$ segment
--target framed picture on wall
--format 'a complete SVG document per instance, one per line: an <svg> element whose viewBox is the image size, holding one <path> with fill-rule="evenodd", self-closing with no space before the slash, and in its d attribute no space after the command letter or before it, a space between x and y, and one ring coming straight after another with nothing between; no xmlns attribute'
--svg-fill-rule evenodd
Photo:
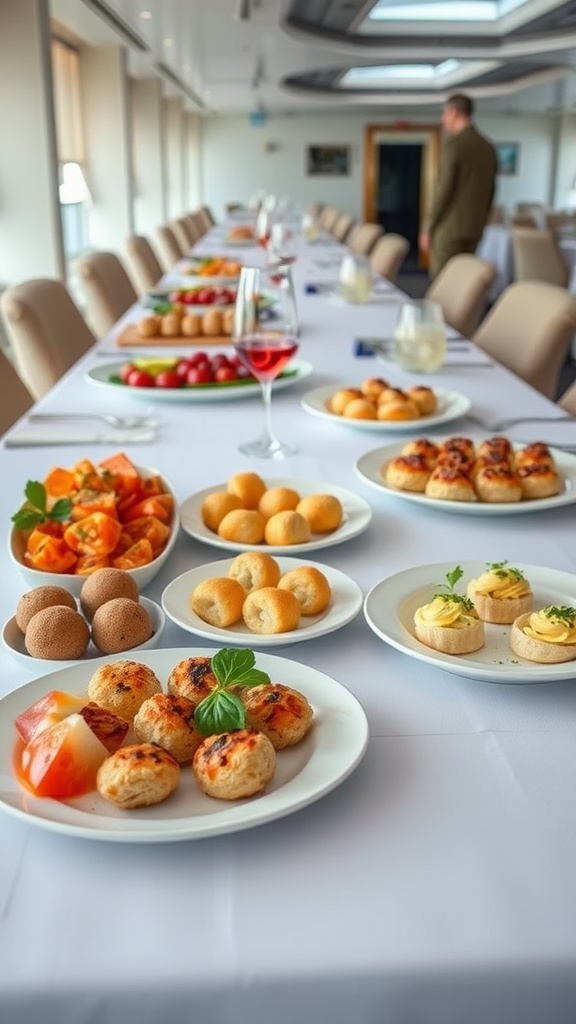
<svg viewBox="0 0 576 1024"><path fill-rule="evenodd" d="M344 176L350 174L351 156L351 150L349 146L341 145L308 145L306 151L306 174L313 176Z"/></svg>
<svg viewBox="0 0 576 1024"><path fill-rule="evenodd" d="M498 173L502 175L516 175L518 172L520 145L516 143L497 143L495 146L497 154L498 164Z"/></svg>

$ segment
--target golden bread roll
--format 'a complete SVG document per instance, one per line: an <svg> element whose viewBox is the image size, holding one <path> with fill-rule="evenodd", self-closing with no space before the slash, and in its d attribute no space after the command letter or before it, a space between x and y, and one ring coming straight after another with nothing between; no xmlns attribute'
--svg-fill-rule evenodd
<svg viewBox="0 0 576 1024"><path fill-rule="evenodd" d="M195 753L192 765L194 775L199 786L206 794L217 799L232 800L250 797L262 792L275 773L276 757L274 748L270 740L263 733L250 729L243 729L232 732L214 735L205 738Z"/></svg>
<svg viewBox="0 0 576 1024"><path fill-rule="evenodd" d="M361 385L360 389L363 395L368 398L377 399L380 394L389 384L381 378L367 378Z"/></svg>
<svg viewBox="0 0 576 1024"><path fill-rule="evenodd" d="M438 456L438 462L442 461L458 463L473 465L476 458L476 453L474 443L471 439L459 436L452 436L439 445Z"/></svg>
<svg viewBox="0 0 576 1024"><path fill-rule="evenodd" d="M201 620L219 628L227 628L238 622L242 617L242 608L246 594L241 584L235 579L228 577L216 577L201 581L194 589L190 598L190 603L193 611Z"/></svg>
<svg viewBox="0 0 576 1024"><path fill-rule="evenodd" d="M302 566L284 573L279 579L278 588L289 591L295 595L300 604L302 615L317 615L324 611L330 602L332 594L330 585L325 575L314 566Z"/></svg>
<svg viewBox="0 0 576 1024"><path fill-rule="evenodd" d="M482 466L475 475L474 485L478 496L483 502L516 502L522 499L522 488L519 480L512 469L506 464L491 466Z"/></svg>
<svg viewBox="0 0 576 1024"><path fill-rule="evenodd" d="M202 333L207 336L217 336L223 334L223 320L221 311L218 309L209 309L203 315L201 321Z"/></svg>
<svg viewBox="0 0 576 1024"><path fill-rule="evenodd" d="M172 312L162 316L160 320L160 334L165 337L175 337L180 335L181 331L181 322L182 318L180 313Z"/></svg>
<svg viewBox="0 0 576 1024"><path fill-rule="evenodd" d="M313 533L329 533L339 528L343 520L343 508L340 501L335 495L319 493L305 496L301 499L296 508L297 512L306 519Z"/></svg>
<svg viewBox="0 0 576 1024"><path fill-rule="evenodd" d="M563 488L562 479L555 466L542 463L529 463L520 465L517 469L518 478L522 493L522 497L526 499L539 499L552 496L561 492Z"/></svg>
<svg viewBox="0 0 576 1024"><path fill-rule="evenodd" d="M355 399L362 398L362 394L361 389L354 387L340 389L335 392L328 401L327 406L329 411L337 415L342 415L347 404Z"/></svg>
<svg viewBox="0 0 576 1024"><path fill-rule="evenodd" d="M377 409L377 419L380 421L406 421L420 418L421 413L418 406L415 401L408 397L403 397L384 401L379 401Z"/></svg>
<svg viewBox="0 0 576 1024"><path fill-rule="evenodd" d="M160 317L152 314L142 317L137 324L137 330L139 335L143 337L156 337L160 332Z"/></svg>
<svg viewBox="0 0 576 1024"><path fill-rule="evenodd" d="M472 501L476 499L476 494L472 483L467 473L458 467L438 465L432 472L425 487L425 493L428 497L441 500Z"/></svg>
<svg viewBox="0 0 576 1024"><path fill-rule="evenodd" d="M97 669L89 681L87 690L89 699L131 723L144 700L156 693L162 692L162 685L151 668L138 662L126 660L118 660L106 664Z"/></svg>
<svg viewBox="0 0 576 1024"><path fill-rule="evenodd" d="M431 415L437 410L437 400L436 395L432 388L422 385L415 385L407 388L407 394L410 399L415 402L419 410L421 416L426 416Z"/></svg>
<svg viewBox="0 0 576 1024"><path fill-rule="evenodd" d="M164 800L178 787L180 779L180 769L177 761L165 750L156 744L142 743L122 747L104 761L97 772L97 788L100 795L110 802L123 809L154 805Z"/></svg>
<svg viewBox="0 0 576 1024"><path fill-rule="evenodd" d="M396 400L402 401L402 400L407 398L407 394L403 389L395 387L388 383L379 393L377 397L378 404Z"/></svg>
<svg viewBox="0 0 576 1024"><path fill-rule="evenodd" d="M519 468L524 465L544 464L552 468L555 466L554 458L547 444L540 442L535 442L522 448L515 453L515 457L516 467Z"/></svg>
<svg viewBox="0 0 576 1024"><path fill-rule="evenodd" d="M431 474L431 470L423 455L411 454L413 455L400 455L390 460L384 467L384 478L387 484L395 489L417 493L424 493L426 486Z"/></svg>
<svg viewBox="0 0 576 1024"><path fill-rule="evenodd" d="M423 457L430 469L434 468L437 462L438 454L438 446L434 443L425 438L417 438L406 442L403 446L401 454L405 456L417 455Z"/></svg>
<svg viewBox="0 0 576 1024"><path fill-rule="evenodd" d="M297 628L301 614L301 606L296 596L288 590L283 590L276 587L266 587L253 591L247 595L243 604L242 615L245 624L252 632L267 635L290 632Z"/></svg>
<svg viewBox="0 0 576 1024"><path fill-rule="evenodd" d="M267 489L264 481L256 472L240 472L229 478L227 485L227 490L231 493L235 495L240 499L242 507L248 509L258 509L259 503L262 496Z"/></svg>
<svg viewBox="0 0 576 1024"><path fill-rule="evenodd" d="M376 417L376 405L374 401L364 397L359 397L353 399L345 405L342 414L344 418L355 419L374 420Z"/></svg>
<svg viewBox="0 0 576 1024"><path fill-rule="evenodd" d="M294 510L300 500L300 495L294 489L282 486L267 489L262 495L259 502L258 509L266 520L279 511Z"/></svg>
<svg viewBox="0 0 576 1024"><path fill-rule="evenodd" d="M235 543L250 544L259 544L264 540L265 528L265 520L258 510L241 508L230 512L221 520L218 529L218 535L224 539Z"/></svg>
<svg viewBox="0 0 576 1024"><path fill-rule="evenodd" d="M198 337L202 332L202 326L200 317L196 314L188 313L182 317L181 324L181 334L187 337Z"/></svg>
<svg viewBox="0 0 576 1024"><path fill-rule="evenodd" d="M272 546L286 546L309 542L311 535L311 530L308 520L298 511L287 510L272 515L265 523L264 536L266 543Z"/></svg>
<svg viewBox="0 0 576 1024"><path fill-rule="evenodd" d="M194 723L195 704L185 697L169 693L158 693L147 699L141 706L134 719L133 728L139 741L159 745L170 753L180 765L191 761L195 752L203 738Z"/></svg>
<svg viewBox="0 0 576 1024"><path fill-rule="evenodd" d="M216 533L220 524L225 515L232 511L242 508L242 502L238 496L227 491L216 491L208 495L201 504L200 514L202 521L206 527Z"/></svg>
<svg viewBox="0 0 576 1024"><path fill-rule="evenodd" d="M564 621L553 614L557 609L547 608L535 613L529 612L518 617L512 625L510 636L510 644L514 653L527 660L543 664L560 664L576 659L576 609L562 608L558 609L565 617ZM550 639L546 639L546 632L540 630L540 626L550 627ZM564 634L564 643L552 638ZM575 642L566 642L566 638L571 636ZM528 635L527 630L531 631L535 635ZM570 612L574 613L570 619Z"/></svg>
<svg viewBox="0 0 576 1024"><path fill-rule="evenodd" d="M267 735L276 751L297 744L306 736L313 724L314 712L306 697L297 690L279 683L269 683L243 690L242 699L246 709L246 722L248 726Z"/></svg>
<svg viewBox="0 0 576 1024"><path fill-rule="evenodd" d="M243 552L234 559L228 571L228 575L239 582L246 594L263 587L277 587L281 572L280 567L273 557L263 552Z"/></svg>
<svg viewBox="0 0 576 1024"><path fill-rule="evenodd" d="M217 680L212 671L211 658L206 656L192 656L179 662L172 668L167 681L167 689L168 693L186 697L195 707L202 700L209 695L217 685Z"/></svg>
<svg viewBox="0 0 576 1024"><path fill-rule="evenodd" d="M231 307L224 310L222 314L222 327L224 335L231 335L233 329L234 309L235 308Z"/></svg>

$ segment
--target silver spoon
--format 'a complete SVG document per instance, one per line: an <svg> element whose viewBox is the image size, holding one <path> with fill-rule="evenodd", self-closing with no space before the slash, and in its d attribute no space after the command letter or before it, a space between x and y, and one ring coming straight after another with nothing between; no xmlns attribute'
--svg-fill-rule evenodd
<svg viewBox="0 0 576 1024"><path fill-rule="evenodd" d="M33 413L28 416L28 420L32 423L70 421L98 420L120 429L129 429L141 427L153 428L158 425L157 420L143 415L123 415L88 413Z"/></svg>

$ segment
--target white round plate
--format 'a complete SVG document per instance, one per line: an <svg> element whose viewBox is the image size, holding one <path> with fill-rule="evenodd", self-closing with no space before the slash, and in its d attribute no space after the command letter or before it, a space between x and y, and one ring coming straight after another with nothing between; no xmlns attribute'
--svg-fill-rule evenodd
<svg viewBox="0 0 576 1024"><path fill-rule="evenodd" d="M92 367L85 376L88 383L131 398L144 399L148 402L160 402L175 403L216 402L261 396L260 384L256 381L238 382L198 385L179 388L131 387L122 383L113 382L110 378L118 375L128 359L121 362L109 363ZM272 391L278 391L291 386L310 375L313 371L312 363L294 358L285 372L286 376L281 376L272 382Z"/></svg>
<svg viewBox="0 0 576 1024"><path fill-rule="evenodd" d="M179 788L168 800L153 807L124 811L107 802L95 792L69 801L36 798L18 785L13 774L12 757L17 733L13 723L16 716L52 689L81 694L85 691L92 672L112 659L98 659L87 666L80 664L29 682L0 700L0 807L31 824L74 837L121 842L168 842L200 839L251 828L291 814L321 798L339 785L356 767L364 755L368 738L368 725L364 711L354 696L333 678L301 663L265 653L257 655L256 666L273 678L304 693L314 708L316 722L307 737L297 746L278 752L276 774L263 795L244 801L226 802L207 797L197 786L191 770L184 768ZM186 648L145 651L138 660L152 668L164 686L171 670L178 662L193 656L214 656L214 650Z"/></svg>
<svg viewBox="0 0 576 1024"><path fill-rule="evenodd" d="M378 490L394 497L420 505L459 515L487 516L516 515L546 511L576 502L576 456L561 451L550 446L558 469L564 480L564 490L560 493L548 498L537 499L506 503L493 503L477 501L454 501L430 498L423 494L398 490L387 484L381 472L386 463L401 453L402 443L373 450L360 457L355 464L355 470L358 476L371 486ZM435 443L441 443L441 439L434 438ZM514 447L521 448L521 444Z"/></svg>
<svg viewBox="0 0 576 1024"><path fill-rule="evenodd" d="M478 651L465 655L451 656L428 647L415 638L413 621L415 609L431 600L439 585L446 582L445 575L454 569L456 562L420 566L397 573L376 584L367 595L364 604L364 615L369 626L379 637L403 653L454 674L493 683L527 684L576 678L576 662L549 665L534 663L518 657L509 646L510 626L485 623L485 646ZM533 591L535 610L552 604L570 606L576 605L576 576L562 571L518 563L514 565L523 572ZM465 594L467 583L488 569L486 563L479 561L459 562L464 574L456 588L458 593Z"/></svg>
<svg viewBox="0 0 576 1024"><path fill-rule="evenodd" d="M340 528L329 534L313 534L310 542L292 545L274 546L263 544L253 545L237 543L225 540L207 528L203 523L200 512L204 499L215 491L227 490L227 483L218 483L194 494L184 501L180 507L180 522L183 530L194 538L224 550L242 551L257 550L265 551L271 554L304 555L311 551L339 544L356 536L367 528L372 518L372 510L367 501L355 493L332 484L302 479L282 478L266 480L268 488L280 486L292 488L304 497L311 494L328 493L336 497L341 501L344 512L344 519Z"/></svg>
<svg viewBox="0 0 576 1024"><path fill-rule="evenodd" d="M309 413L328 422L348 428L379 434L396 433L416 430L421 431L453 420L465 415L471 407L471 400L459 392L434 386L434 391L437 397L437 409L434 414L409 421L386 421L354 419L336 415L328 410L326 403L337 390L338 386L330 385L316 388L305 394L301 401L302 407Z"/></svg>
<svg viewBox="0 0 576 1024"><path fill-rule="evenodd" d="M363 595L358 584L343 572L322 564L293 558L279 558L278 562L282 573L307 565L317 568L328 579L332 592L331 603L323 613L313 616L302 616L297 630L275 634L255 634L242 621L227 629L215 627L202 620L191 608L190 597L195 587L202 581L209 578L226 576L234 559L228 559L207 564L180 575L165 588L161 599L163 608L168 617L184 629L197 635L218 642L221 646L264 647L283 646L319 637L337 630L353 620L362 609Z"/></svg>
<svg viewBox="0 0 576 1024"><path fill-rule="evenodd" d="M11 617L5 624L2 633L2 641L11 656L29 671L35 674L42 672L46 673L69 667L76 664L84 664L102 656L90 641L86 654L82 659L64 660L51 660L32 657L27 651L24 642L24 637L16 623L15 617ZM154 631L152 637L144 643L129 649L129 655L132 659L141 652L158 646L165 624L165 616L161 607L155 602L141 595L138 602L149 612ZM123 657L128 652L123 652Z"/></svg>

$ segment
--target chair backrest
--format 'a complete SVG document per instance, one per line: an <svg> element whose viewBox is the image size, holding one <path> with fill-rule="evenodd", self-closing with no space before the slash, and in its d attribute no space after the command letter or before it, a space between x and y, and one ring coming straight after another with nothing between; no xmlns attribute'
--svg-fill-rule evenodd
<svg viewBox="0 0 576 1024"><path fill-rule="evenodd" d="M510 223L513 227L527 227L536 229L538 226L536 218L532 215L528 213L516 213L511 216Z"/></svg>
<svg viewBox="0 0 576 1024"><path fill-rule="evenodd" d="M574 381L564 392L558 401L558 405L572 415L576 417L576 381Z"/></svg>
<svg viewBox="0 0 576 1024"><path fill-rule="evenodd" d="M199 211L203 218L206 225L206 231L216 224L216 220L209 206L207 205L201 206Z"/></svg>
<svg viewBox="0 0 576 1024"><path fill-rule="evenodd" d="M202 236L205 232L203 231L194 214L188 213L182 218L186 225L188 233L188 237L191 245L194 245Z"/></svg>
<svg viewBox="0 0 576 1024"><path fill-rule="evenodd" d="M333 235L340 241L344 242L348 234L354 223L354 219L350 214L342 213L338 217L331 230Z"/></svg>
<svg viewBox="0 0 576 1024"><path fill-rule="evenodd" d="M563 287L568 286L569 272L559 249L554 233L550 229L545 230L525 227L512 227L512 240L515 281L543 281Z"/></svg>
<svg viewBox="0 0 576 1024"><path fill-rule="evenodd" d="M155 231L158 247L159 254L165 270L171 270L175 264L182 258L181 250L173 231L170 226L166 224L157 227Z"/></svg>
<svg viewBox="0 0 576 1024"><path fill-rule="evenodd" d="M162 276L163 272L161 265L148 239L143 236L129 236L125 243L131 271L138 290L143 293L154 287Z"/></svg>
<svg viewBox="0 0 576 1024"><path fill-rule="evenodd" d="M0 304L4 317L17 371L26 386L35 399L39 398L49 390L61 377L95 342L95 338L65 287L60 281L49 279L34 279L6 289L0 299Z"/></svg>
<svg viewBox="0 0 576 1024"><path fill-rule="evenodd" d="M26 413L33 403L32 395L23 382L7 355L0 348L0 434L4 434L18 419Z"/></svg>
<svg viewBox="0 0 576 1024"><path fill-rule="evenodd" d="M193 226L195 233L195 241L197 241L203 237L208 231L210 226L205 215L200 209L186 215Z"/></svg>
<svg viewBox="0 0 576 1024"><path fill-rule="evenodd" d="M341 213L339 209L327 205L322 211L319 218L319 223L322 228L327 231L331 231L333 228Z"/></svg>
<svg viewBox="0 0 576 1024"><path fill-rule="evenodd" d="M364 255L369 255L377 241L384 233L384 228L380 225L375 223L359 222L352 227L347 238L347 244L354 252Z"/></svg>
<svg viewBox="0 0 576 1024"><path fill-rule="evenodd" d="M99 336L106 334L137 299L138 295L119 257L109 251L90 254L79 259L77 264L78 272L86 298L89 321Z"/></svg>
<svg viewBox="0 0 576 1024"><path fill-rule="evenodd" d="M401 266L410 248L409 241L401 235L391 232L386 233L377 240L369 257L371 266L374 273L386 278L395 283Z"/></svg>
<svg viewBox="0 0 576 1024"><path fill-rule="evenodd" d="M449 259L426 291L426 298L436 301L441 305L446 323L466 337L470 337L476 329L486 309L490 289L496 276L496 269L492 264L472 254L460 254Z"/></svg>
<svg viewBox="0 0 576 1024"><path fill-rule="evenodd" d="M504 206L501 204L493 204L489 211L486 224L504 224L506 221L506 212Z"/></svg>
<svg viewBox="0 0 576 1024"><path fill-rule="evenodd" d="M513 283L502 293L473 336L473 341L506 367L549 398L555 397L560 372L576 328L576 298L564 289L548 283L531 281Z"/></svg>
<svg viewBox="0 0 576 1024"><path fill-rule="evenodd" d="M174 219L168 224L176 240L180 251L179 258L181 258L188 255L192 244L188 239L187 229L184 226L181 219Z"/></svg>

